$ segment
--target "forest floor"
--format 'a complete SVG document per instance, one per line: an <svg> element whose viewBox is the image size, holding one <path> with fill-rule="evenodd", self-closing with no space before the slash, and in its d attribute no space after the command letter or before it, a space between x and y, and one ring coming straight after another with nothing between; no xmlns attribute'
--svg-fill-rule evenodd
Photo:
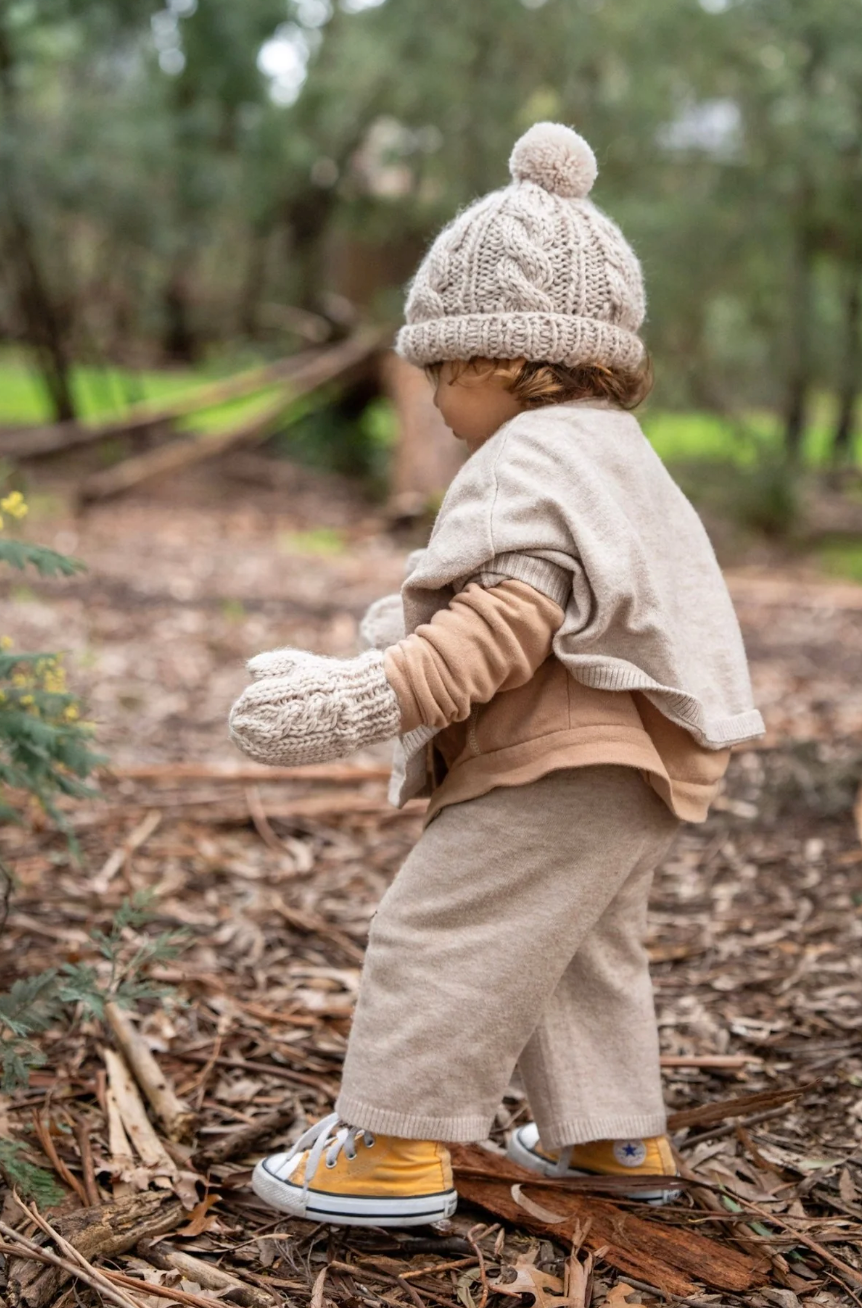
<svg viewBox="0 0 862 1308"><path fill-rule="evenodd" d="M145 935L184 928L182 953L149 969L170 994L140 1003L140 1031L195 1118L192 1140L174 1144L157 1113L153 1137L124 1144L138 1091L120 1086L109 1026L81 1015L39 1037L47 1060L27 1089L2 1098L2 1136L24 1141L28 1160L55 1171L66 1198L45 1214L56 1231L81 1232L93 1201L120 1203L108 1226L134 1230L134 1242L78 1243L120 1298L70 1283L4 1245L8 1305L216 1303L487 1308L526 1293L539 1304L849 1305L862 1303L862 849L852 806L862 772L862 588L781 563L734 568L727 576L743 626L767 739L735 756L725 791L706 825L686 827L655 880L649 936L672 1135L683 1162L700 1181L666 1209L646 1209L611 1193L594 1199L564 1185L518 1189L524 1179L496 1153L458 1155L461 1210L447 1227L393 1234L324 1228L278 1218L247 1188L252 1163L331 1109L371 914L421 828L416 804L400 814L385 806L385 749L350 761L355 766L261 780L229 746L224 721L251 653L288 643L345 656L356 651L357 622L369 601L399 585L406 551L418 542L389 535L379 513L341 482L297 471L294 489L248 490L214 469L72 519L56 510L33 536L86 560L88 574L64 583L12 579L0 595L0 631L22 649L65 649L72 685L85 697L109 762L98 797L73 810L82 862L40 821L1 833L0 851L17 879L0 947L1 986L68 962L108 970L91 932L110 932L123 899L150 891L149 920L120 932L121 969ZM528 1111L515 1083L498 1115L494 1143ZM9 1189L0 1221L30 1231Z"/></svg>

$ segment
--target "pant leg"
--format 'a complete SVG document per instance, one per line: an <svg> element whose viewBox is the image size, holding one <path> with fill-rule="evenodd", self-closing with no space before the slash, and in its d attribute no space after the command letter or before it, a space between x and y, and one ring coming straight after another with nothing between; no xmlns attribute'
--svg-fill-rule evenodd
<svg viewBox="0 0 862 1308"><path fill-rule="evenodd" d="M486 1137L515 1064L573 957L642 860L653 855L656 827L664 831L676 822L634 768L599 766L558 771L522 787L497 789L477 799L445 808L425 831L387 893L372 924L367 957L336 1110L347 1120L385 1134L464 1142Z"/></svg>
<svg viewBox="0 0 862 1308"><path fill-rule="evenodd" d="M654 869L670 844L678 824L668 810L668 822L657 824L640 860L578 950L545 1007L540 1020L517 1063L544 1146L553 1149L594 1140L660 1135L667 1129L660 1073L658 1036L647 953L642 942L646 931L647 900Z"/></svg>

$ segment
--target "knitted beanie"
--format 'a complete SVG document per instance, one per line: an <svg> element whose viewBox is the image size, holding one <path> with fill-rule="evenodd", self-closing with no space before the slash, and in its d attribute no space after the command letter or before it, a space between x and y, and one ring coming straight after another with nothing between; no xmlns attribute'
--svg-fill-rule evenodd
<svg viewBox="0 0 862 1308"><path fill-rule="evenodd" d="M597 364L624 370L635 370L645 351L637 334L645 315L645 298L640 264L618 227L587 198L598 172L593 150L579 134L562 124L545 122L533 126L516 142L509 161L512 183L483 197L455 217L436 238L411 283L406 304L406 324L397 334L396 351L418 367L451 359L466 360L477 356L499 359L520 358L570 365Z"/></svg>

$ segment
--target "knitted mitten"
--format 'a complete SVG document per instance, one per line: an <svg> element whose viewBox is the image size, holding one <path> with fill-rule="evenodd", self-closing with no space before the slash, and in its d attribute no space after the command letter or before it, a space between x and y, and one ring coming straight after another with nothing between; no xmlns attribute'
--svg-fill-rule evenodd
<svg viewBox="0 0 862 1308"><path fill-rule="evenodd" d="M292 765L324 762L343 757L366 745L394 738L399 732L401 715L397 697L385 677L382 654L372 649L354 659L340 660L287 649L254 658L259 677L243 692L231 710L229 724L231 737L240 749L258 762L273 765ZM259 674L260 661L270 657L279 669L278 674Z"/></svg>
<svg viewBox="0 0 862 1308"><path fill-rule="evenodd" d="M393 593L375 601L369 608L360 623L359 632L365 648L372 648L382 651L404 639L405 631L403 603L400 593Z"/></svg>

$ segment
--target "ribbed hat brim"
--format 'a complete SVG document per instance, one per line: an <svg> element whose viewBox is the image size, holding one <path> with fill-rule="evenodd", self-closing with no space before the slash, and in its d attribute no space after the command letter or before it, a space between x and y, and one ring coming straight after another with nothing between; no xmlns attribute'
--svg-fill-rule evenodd
<svg viewBox="0 0 862 1308"><path fill-rule="evenodd" d="M606 367L635 370L644 357L644 345L637 335L622 328L590 318L556 314L514 313L465 315L431 319L402 327L397 335L395 349L400 356L417 366L449 360L483 357L498 359L523 358L564 364L570 366L599 363Z"/></svg>

